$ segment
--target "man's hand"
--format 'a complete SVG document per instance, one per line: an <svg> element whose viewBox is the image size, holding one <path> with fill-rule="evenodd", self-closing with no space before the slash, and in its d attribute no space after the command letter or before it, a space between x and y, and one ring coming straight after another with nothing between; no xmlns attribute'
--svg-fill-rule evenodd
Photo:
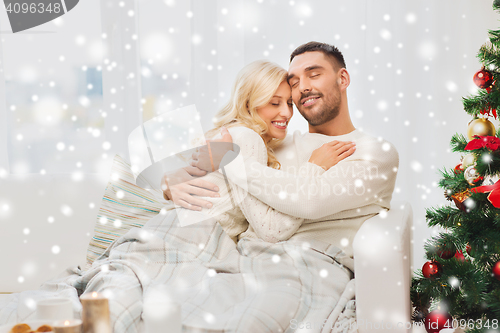
<svg viewBox="0 0 500 333"><path fill-rule="evenodd" d="M230 134L226 128L221 129L222 138L215 140L207 140L207 145L202 147L196 152L192 154L192 158L191 165L200 169L210 172L214 171L219 169L220 163L225 154L229 151L233 149L232 138ZM210 155L208 145L210 145L212 160L210 159ZM212 162L213 164L213 170L212 167Z"/></svg>
<svg viewBox="0 0 500 333"><path fill-rule="evenodd" d="M213 204L208 201L192 196L194 195L212 197L217 197L221 196L216 192L219 190L216 185L205 180L196 178L206 175L206 171L200 169L196 167L189 166L169 173L164 174L161 181L161 188L166 199L171 200L176 204L180 206L188 209L200 211L202 207L211 208Z"/></svg>

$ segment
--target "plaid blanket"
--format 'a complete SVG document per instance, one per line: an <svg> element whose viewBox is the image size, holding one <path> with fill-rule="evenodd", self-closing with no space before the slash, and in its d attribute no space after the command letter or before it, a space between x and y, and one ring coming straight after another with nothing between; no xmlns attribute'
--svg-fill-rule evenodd
<svg viewBox="0 0 500 333"><path fill-rule="evenodd" d="M354 295L352 273L334 260L334 255L341 251L331 245L327 251L317 251L314 244L287 241L276 243L270 243L257 239L242 239L236 244L228 237L217 222L212 219L185 227L178 226L176 210L171 209L150 219L142 229L134 228L113 243L103 255L86 272L76 268L69 269L61 276L45 283L39 290L13 294L8 301L0 305L0 324L11 323L33 318L37 300L52 297L69 297L73 302L76 318L81 314L80 294L94 291L103 292L109 299L113 332L145 332L142 318L143 306L148 300L148 295L157 295L158 291L181 305L183 332L356 332L352 325L341 327L345 323L354 324L353 301L347 303Z"/></svg>

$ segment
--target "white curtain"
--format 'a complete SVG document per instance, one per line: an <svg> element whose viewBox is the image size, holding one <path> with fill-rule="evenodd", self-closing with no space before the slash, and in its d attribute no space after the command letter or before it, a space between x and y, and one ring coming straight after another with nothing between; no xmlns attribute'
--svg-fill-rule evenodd
<svg viewBox="0 0 500 333"><path fill-rule="evenodd" d="M97 28L107 36L102 40L107 46L101 57L103 91L101 108L108 116L99 124L103 136L93 149L97 151L87 163L108 160L116 153L127 154L126 139L129 132L145 121L183 106L195 104L200 114L203 129L208 130L215 113L229 97L232 83L237 73L245 64L258 59L269 59L287 68L289 55L300 44L313 40L334 44L343 51L351 78L351 85L348 90L350 112L355 126L374 136L381 136L393 143L399 151L400 163L395 199L409 201L414 209L414 266L419 269L424 261L423 241L432 233L425 223L425 208L447 203L436 183L439 179L438 169L455 166L460 160L459 156L449 152L449 140L455 132L465 133L470 117L463 112L461 97L477 91L471 78L480 67L475 55L482 44L487 41L487 30L498 28L498 14L491 9L492 0L403 1L399 0L320 0L314 1L282 0L105 0L100 3L102 27ZM0 168L14 172L12 155L18 133L6 127L15 128L16 120L5 101L4 81L15 59L6 55L21 51L29 38L38 40L45 34L1 35L0 59L3 70L0 74L0 116ZM63 18L65 27L73 27L67 44L52 41L47 45L54 51L53 57L71 48L88 25L89 19L74 28L68 16ZM307 131L307 124L296 111L289 130ZM29 56L30 66L39 72L45 67L37 62L37 52L32 50ZM59 161L61 168L53 168L54 172L74 172L74 166ZM33 84L49 84L49 78L40 83L28 70L23 77ZM52 30L63 36L63 28L50 23L37 30ZM16 89L21 92L32 88L22 80ZM79 50L84 53L92 48L88 38ZM53 143L64 142L66 132L57 132L57 124L53 129L61 136ZM58 154L67 153L62 160L70 157L68 143ZM39 172L40 165L28 165L29 172ZM0 16L1 31L7 30L4 16ZM107 168L91 168L86 172L101 172ZM81 136L82 143L93 141L92 137ZM94 3L98 0L85 0L77 6ZM19 70L25 69L19 59ZM92 127L88 122L82 128ZM78 148L73 154L78 157Z"/></svg>
<svg viewBox="0 0 500 333"><path fill-rule="evenodd" d="M0 51L0 120L0 175L5 177L9 168L8 149L9 147L7 138L8 134L7 133L8 125L6 119L7 119L6 100L5 81L3 78L3 70L1 70L3 66L3 61L2 54Z"/></svg>

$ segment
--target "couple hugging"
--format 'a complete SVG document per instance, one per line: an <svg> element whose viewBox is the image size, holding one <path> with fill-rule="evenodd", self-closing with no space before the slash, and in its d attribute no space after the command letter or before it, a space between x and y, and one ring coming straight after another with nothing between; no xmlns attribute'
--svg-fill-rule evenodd
<svg viewBox="0 0 500 333"><path fill-rule="evenodd" d="M243 238L257 238L274 243L287 240L313 243L321 247L332 245L341 249L347 255L342 261L352 272L352 240L363 222L385 208L389 208L398 168L398 153L390 143L373 138L355 129L350 119L346 90L351 82L342 53L334 46L323 43L310 42L296 48L291 55L288 72L276 65L265 61L253 62L241 70L234 85L229 103L216 115L216 127L207 133L208 137L223 137L209 142L232 142L238 145L245 164L244 170L226 165L223 170L230 183L226 184L220 172L197 178L217 169L222 158L228 150L221 146L218 150L203 148L193 155L192 166L164 175L162 182L164 197L187 209L202 211L216 219L235 242ZM309 124L309 132L287 136L287 126L293 114L292 102ZM232 207L227 185L238 202L237 207Z"/></svg>
<svg viewBox="0 0 500 333"><path fill-rule="evenodd" d="M339 324L332 315L343 310L342 299L354 274L352 241L363 222L385 209L389 209L399 163L398 153L391 143L369 136L356 129L351 122L346 92L350 79L342 53L334 46L325 43L309 42L298 47L291 55L288 71L268 61L256 61L246 66L239 72L228 103L216 115L215 128L206 133L208 144L192 155L191 166L164 174L161 185L164 198L173 201L179 208L176 213L197 211L211 218L201 223L175 229L176 238L163 237L164 242L177 243L185 250L190 245L195 259L203 261L204 269L213 269L209 280L202 277L193 279L207 288L187 296L188 292L178 292L176 298L182 301L182 320L185 329L196 327L227 332L293 332L293 323L307 323L315 328L310 332L331 332L324 322ZM293 103L309 124L309 132L287 135L287 127L293 114ZM154 217L148 224L157 232L163 228L171 228L173 217ZM240 163L228 162L227 156L241 157ZM231 152L231 142L240 149L238 153ZM203 317L203 310L210 314L211 321ZM202 253L196 247L202 243L206 252ZM192 275L183 279L193 282ZM179 290L189 288L184 284Z"/></svg>
<svg viewBox="0 0 500 333"><path fill-rule="evenodd" d="M337 325L348 300L349 283L354 275L352 240L363 222L389 207L398 168L398 153L390 143L369 136L354 128L349 115L346 90L351 82L342 55L336 47L324 43L310 42L299 47L292 53L289 71L266 61L252 62L238 74L229 103L218 113L215 128L207 133L210 144L193 155L192 165L164 175L161 189L170 209L164 209L141 228L133 228L114 242L86 271L76 268L43 285L40 290L15 294L0 310L0 323L27 319L34 312L27 304L40 299L54 297L71 298L75 314L81 313L80 295L99 291L108 298L113 331L121 333L152 332L147 321L166 315L160 307L172 301L180 305L183 332L270 332L294 332L298 323L307 323L308 332L346 332L324 325L325 321ZM309 133L285 134L293 112L292 102L309 123ZM183 213L204 214L208 219L181 227L178 216ZM226 164L226 157L237 153L220 147L234 147L239 147L239 154Z"/></svg>

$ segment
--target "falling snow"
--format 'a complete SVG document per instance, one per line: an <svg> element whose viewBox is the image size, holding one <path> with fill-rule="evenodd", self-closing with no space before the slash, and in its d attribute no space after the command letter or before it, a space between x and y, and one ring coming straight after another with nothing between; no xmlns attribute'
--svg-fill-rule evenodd
<svg viewBox="0 0 500 333"><path fill-rule="evenodd" d="M0 114L6 113L10 137L1 138L6 144L0 148L0 181L9 180L12 174L31 174L44 178L69 173L68 187L77 190L94 174L108 175L110 163L115 154L127 154L128 133L143 121L180 106L196 103L201 113L204 130L209 130L215 113L231 95L230 83L242 65L250 60L264 58L286 66L289 53L302 42L312 38L335 43L344 53L351 81L348 92L351 117L355 126L369 134L381 135L395 146L383 142L382 150L386 152L396 148L401 156L394 199L411 201L416 213L445 199L436 185L437 169L455 165L460 160L447 148L453 132L465 133L469 119L463 112L461 97L478 91L470 79L480 66L474 54L478 44L485 40L487 23L497 24L496 17L490 15L481 22L475 21L473 15L454 14L436 2L426 8L418 5L408 6L406 11L381 6L371 15L359 15L359 9L346 5L338 19L331 21L331 8L323 8L314 2L286 1L279 6L274 2L262 0L251 1L243 20L238 6L228 2L226 7L217 9L216 18L203 23L203 12L195 6L183 6L180 1L164 0L154 5L140 4L138 10L128 8L123 0L118 3L129 26L119 31L107 30L99 25L86 27L70 22L66 17L53 20L49 28L65 32L47 35L45 42L35 34L17 40L40 50L35 57L17 57L16 43L9 35L2 35L0 79L6 81L5 106L0 107ZM37 218L48 228L54 228L66 220L77 219L82 208L55 193L59 201ZM0 198L0 219L17 217L21 207L3 194ZM43 236L34 225L18 224L19 244ZM90 193L79 193L84 211L97 210L100 204ZM308 129L299 112L295 112L290 131ZM11 278L19 283L29 283L31 267ZM103 216L97 223L118 228L123 225L121 219L109 220ZM157 14L164 15L165 28L158 29L157 20L142 19ZM53 255L69 250L58 245L46 244ZM297 201L298 197L281 190L279 199ZM418 229L415 247L420 250L420 240L427 237ZM451 278L449 282L455 288L461 285L457 278ZM212 323L216 318L207 312L205 320ZM448 20L460 27L455 31L447 24ZM50 200L48 195L39 195L38 201ZM126 194L119 190L115 196L121 200ZM25 306L32 308L35 301L28 299ZM363 187L363 180L357 179L354 186ZM111 47L120 39L120 50ZM341 246L347 246L350 240L343 238ZM273 255L272 261L278 263L282 258ZM54 46L42 50L46 41ZM280 17L269 16L280 9ZM465 33L472 42L462 41ZM476 204L468 199L468 209ZM320 276L327 277L327 272L319 271ZM208 269L209 277L216 272ZM161 140L162 131L155 138ZM101 13L98 7L91 10ZM446 14L447 20L439 20ZM116 181L118 175L110 175Z"/></svg>

